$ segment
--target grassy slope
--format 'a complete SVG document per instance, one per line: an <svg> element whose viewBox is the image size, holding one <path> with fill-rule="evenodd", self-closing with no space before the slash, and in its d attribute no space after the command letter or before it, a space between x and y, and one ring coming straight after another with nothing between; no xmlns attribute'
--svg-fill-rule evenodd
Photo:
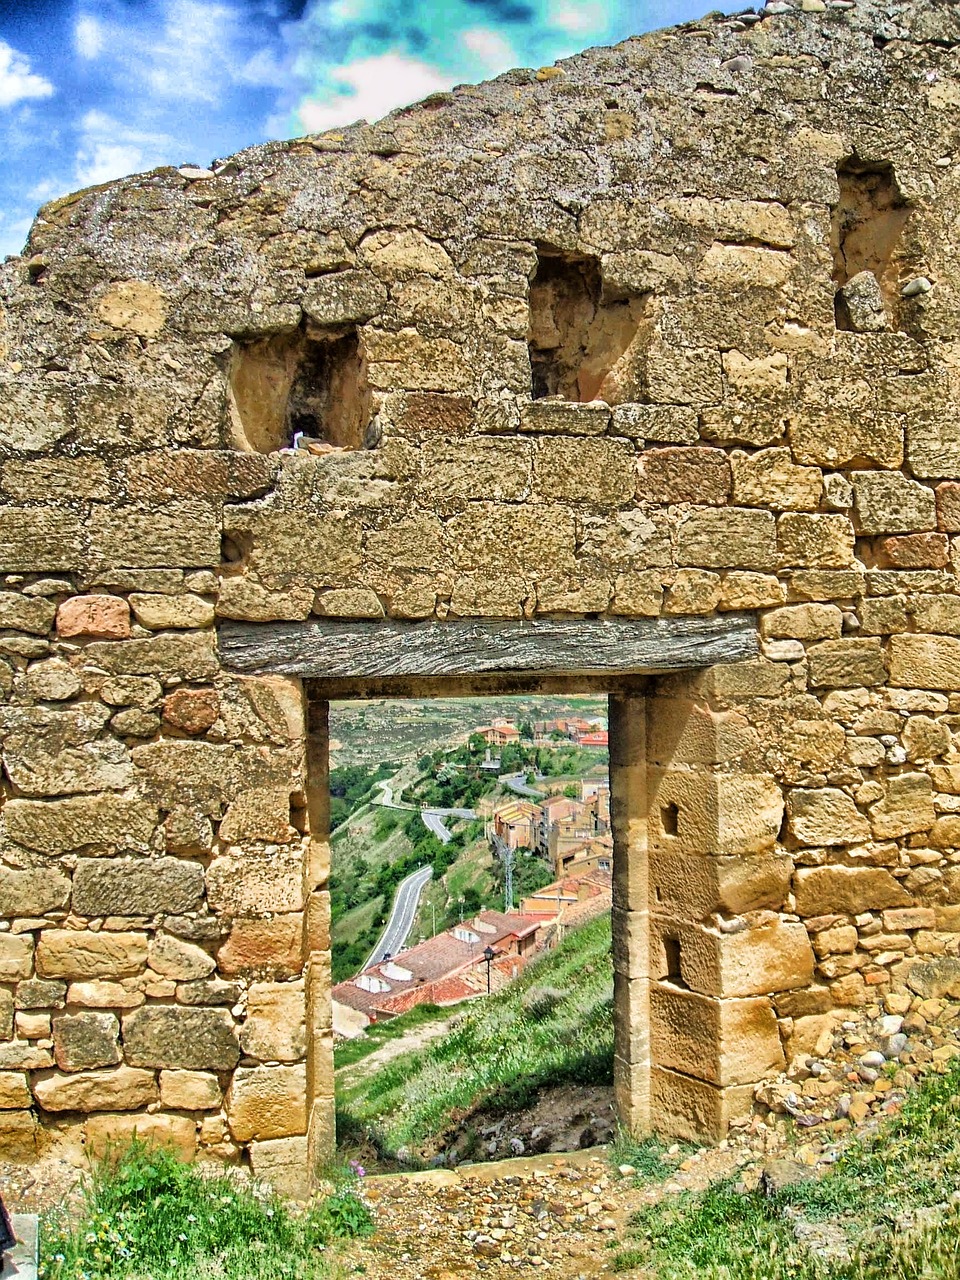
<svg viewBox="0 0 960 1280"><path fill-rule="evenodd" d="M791 1185L772 1195L738 1192L732 1181L717 1183L704 1192L668 1197L636 1214L631 1228L637 1243L617 1254L615 1269L662 1280L960 1280L960 1064L941 1075L931 1075L906 1099L901 1112L853 1143L824 1177ZM834 1259L826 1259L800 1244L798 1236L813 1239L817 1234L834 1242Z"/></svg>
<svg viewBox="0 0 960 1280"><path fill-rule="evenodd" d="M422 1052L400 1056L352 1086L348 1074L338 1078L338 1115L343 1135L365 1133L385 1155L403 1146L414 1147L442 1132L454 1115L462 1116L483 1107L525 1105L542 1086L564 1082L609 1083L612 1071L612 975L609 915L570 934L559 948L530 966L520 980L498 994L468 1007L461 1023Z"/></svg>

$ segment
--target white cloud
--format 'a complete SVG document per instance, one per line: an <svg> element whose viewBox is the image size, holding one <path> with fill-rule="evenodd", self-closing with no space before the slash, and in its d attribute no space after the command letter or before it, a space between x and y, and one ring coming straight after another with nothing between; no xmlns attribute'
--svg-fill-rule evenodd
<svg viewBox="0 0 960 1280"><path fill-rule="evenodd" d="M363 119L374 122L396 108L416 101L433 93L448 90L454 81L425 62L392 52L355 61L331 70L330 77L342 88L323 101L308 100L300 104L298 115L306 132L320 132Z"/></svg>
<svg viewBox="0 0 960 1280"><path fill-rule="evenodd" d="M24 99L51 97L54 92L54 86L42 76L31 71L29 60L0 39L0 107L8 107Z"/></svg>
<svg viewBox="0 0 960 1280"><path fill-rule="evenodd" d="M80 187L94 186L166 163L170 163L174 140L165 134L140 131L127 126L102 111L90 110L81 119L81 141L75 157L75 180Z"/></svg>
<svg viewBox="0 0 960 1280"><path fill-rule="evenodd" d="M608 17L604 4L594 0L554 0L549 9L549 20L551 24L570 34L577 35L600 31L605 27Z"/></svg>
<svg viewBox="0 0 960 1280"><path fill-rule="evenodd" d="M499 33L489 28L477 27L465 31L461 37L464 47L479 59L489 73L496 73L514 66L518 60L515 52L509 41Z"/></svg>
<svg viewBox="0 0 960 1280"><path fill-rule="evenodd" d="M104 49L105 39L103 30L96 18L87 15L79 17L74 28L74 43L76 50L80 57L86 60L95 60Z"/></svg>

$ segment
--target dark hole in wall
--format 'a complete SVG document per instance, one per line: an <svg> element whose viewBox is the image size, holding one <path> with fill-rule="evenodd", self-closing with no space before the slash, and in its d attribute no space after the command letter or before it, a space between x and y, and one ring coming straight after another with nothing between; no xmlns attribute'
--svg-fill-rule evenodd
<svg viewBox="0 0 960 1280"><path fill-rule="evenodd" d="M646 297L606 297L598 258L587 255L561 254L544 249L539 251L537 269L531 282L529 298L530 315L528 337L532 376L532 399L557 396L569 401L586 402L601 398L611 403L637 398L635 387L622 385L631 380L631 370L621 367L645 314Z"/></svg>
<svg viewBox="0 0 960 1280"><path fill-rule="evenodd" d="M275 335L236 345L230 371L231 423L234 443L241 449L265 453L292 446L297 435L320 445L346 449L364 448L371 417L371 405L359 335L355 328L330 332L300 329L292 333Z"/></svg>
<svg viewBox="0 0 960 1280"><path fill-rule="evenodd" d="M901 191L892 164L866 164L850 158L838 165L839 199L832 216L833 279L841 287L866 270L875 276L880 288L890 327L897 328L899 317L900 246L904 228L912 210ZM856 328L839 287L835 297L836 324L838 328L848 330Z"/></svg>
<svg viewBox="0 0 960 1280"><path fill-rule="evenodd" d="M685 985L682 977L681 966L681 945L678 937L664 936L663 942L666 965L665 979L679 985Z"/></svg>
<svg viewBox="0 0 960 1280"><path fill-rule="evenodd" d="M677 804L669 803L661 808L661 823L663 831L665 835L676 836L678 833L679 811Z"/></svg>

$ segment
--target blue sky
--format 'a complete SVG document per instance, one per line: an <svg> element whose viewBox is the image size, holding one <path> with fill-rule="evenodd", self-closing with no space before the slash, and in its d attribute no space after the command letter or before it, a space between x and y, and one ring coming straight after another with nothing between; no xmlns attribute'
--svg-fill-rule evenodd
<svg viewBox="0 0 960 1280"><path fill-rule="evenodd" d="M396 107L459 83L486 79L513 66L541 66L581 49L700 15L712 6L708 0L0 0L0 256L20 251L38 205L67 192L161 164L204 163L257 142L335 127L361 118L376 119Z"/></svg>

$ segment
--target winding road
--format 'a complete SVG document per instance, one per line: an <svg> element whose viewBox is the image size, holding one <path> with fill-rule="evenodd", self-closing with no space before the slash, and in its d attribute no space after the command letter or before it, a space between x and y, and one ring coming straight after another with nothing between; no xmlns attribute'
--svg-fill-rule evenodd
<svg viewBox="0 0 960 1280"><path fill-rule="evenodd" d="M403 949L414 920L423 888L432 877L432 867L425 866L410 874L399 884L395 893L390 915L382 933L364 968L368 968L383 961L387 956L396 957Z"/></svg>

